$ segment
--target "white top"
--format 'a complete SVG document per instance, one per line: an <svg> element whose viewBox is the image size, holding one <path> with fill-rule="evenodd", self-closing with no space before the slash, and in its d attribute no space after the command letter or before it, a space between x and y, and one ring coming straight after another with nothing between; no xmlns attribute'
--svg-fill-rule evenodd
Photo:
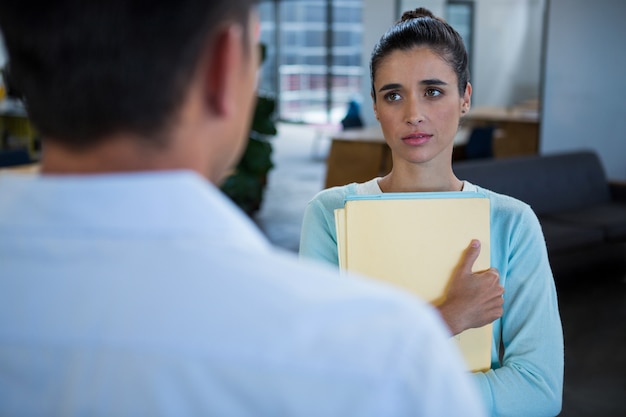
<svg viewBox="0 0 626 417"><path fill-rule="evenodd" d="M214 187L191 172L78 176L32 176L0 175L0 415L207 416L482 416L482 404L440 319L431 308L407 294L377 282L351 277L337 279L337 270L302 264L291 255L273 250L250 221Z"/></svg>
<svg viewBox="0 0 626 417"><path fill-rule="evenodd" d="M378 183L383 177L378 177L363 183L356 183L356 188L357 194L365 195L370 194L379 194L383 193ZM467 192L477 192L477 187L464 179L462 191Z"/></svg>

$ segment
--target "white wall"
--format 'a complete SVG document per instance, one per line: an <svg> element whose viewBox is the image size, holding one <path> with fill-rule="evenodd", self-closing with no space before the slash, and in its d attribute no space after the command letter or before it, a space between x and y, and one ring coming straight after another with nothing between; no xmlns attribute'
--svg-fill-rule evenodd
<svg viewBox="0 0 626 417"><path fill-rule="evenodd" d="M610 179L626 180L626 49L624 44L626 40L626 0L596 0L591 3L587 0L549 0L549 6L545 76L540 143L540 153L547 153L587 148L597 150Z"/></svg>
<svg viewBox="0 0 626 417"><path fill-rule="evenodd" d="M508 107L530 99L538 99L540 92L542 36L545 5L545 0L475 0L474 41L472 63L473 104L478 106L482 105Z"/></svg>

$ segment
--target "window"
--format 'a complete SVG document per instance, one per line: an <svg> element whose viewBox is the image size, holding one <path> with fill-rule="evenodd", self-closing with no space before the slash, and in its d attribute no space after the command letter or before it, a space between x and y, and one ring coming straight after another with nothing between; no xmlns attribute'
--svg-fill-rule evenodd
<svg viewBox="0 0 626 417"><path fill-rule="evenodd" d="M474 6L472 1L448 1L446 8L446 19L451 26L460 34L463 39L471 61L473 41L473 20Z"/></svg>
<svg viewBox="0 0 626 417"><path fill-rule="evenodd" d="M261 40L266 46L266 59L262 67L260 86L261 92L273 94L277 99L279 117L283 120L318 123L337 122L344 116L347 102L360 93L360 85L362 77L361 59L362 15L362 0L265 0L259 4L261 19Z"/></svg>

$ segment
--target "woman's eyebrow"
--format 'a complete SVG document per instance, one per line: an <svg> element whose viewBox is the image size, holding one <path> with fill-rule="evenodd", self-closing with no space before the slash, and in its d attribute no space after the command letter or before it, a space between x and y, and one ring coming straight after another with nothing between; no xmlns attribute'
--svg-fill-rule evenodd
<svg viewBox="0 0 626 417"><path fill-rule="evenodd" d="M444 86L448 85L448 83L440 79L424 79L419 82L420 85L440 85ZM402 88L402 84L396 83L390 83L382 86L378 91L379 92L398 89Z"/></svg>
<svg viewBox="0 0 626 417"><path fill-rule="evenodd" d="M420 81L420 83L418 84L425 85L447 85L449 84L444 81L439 79L427 79Z"/></svg>
<svg viewBox="0 0 626 417"><path fill-rule="evenodd" d="M398 83L392 83L384 85L377 91L379 92L396 89L402 88L402 85Z"/></svg>

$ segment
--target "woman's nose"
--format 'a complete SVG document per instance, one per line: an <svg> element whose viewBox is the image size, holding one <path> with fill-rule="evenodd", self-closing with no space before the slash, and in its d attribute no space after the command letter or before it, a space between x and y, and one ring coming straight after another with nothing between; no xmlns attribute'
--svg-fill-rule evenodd
<svg viewBox="0 0 626 417"><path fill-rule="evenodd" d="M423 121L424 119L421 107L417 101L418 100L408 100L406 108L405 119L406 123L412 125L416 125Z"/></svg>

